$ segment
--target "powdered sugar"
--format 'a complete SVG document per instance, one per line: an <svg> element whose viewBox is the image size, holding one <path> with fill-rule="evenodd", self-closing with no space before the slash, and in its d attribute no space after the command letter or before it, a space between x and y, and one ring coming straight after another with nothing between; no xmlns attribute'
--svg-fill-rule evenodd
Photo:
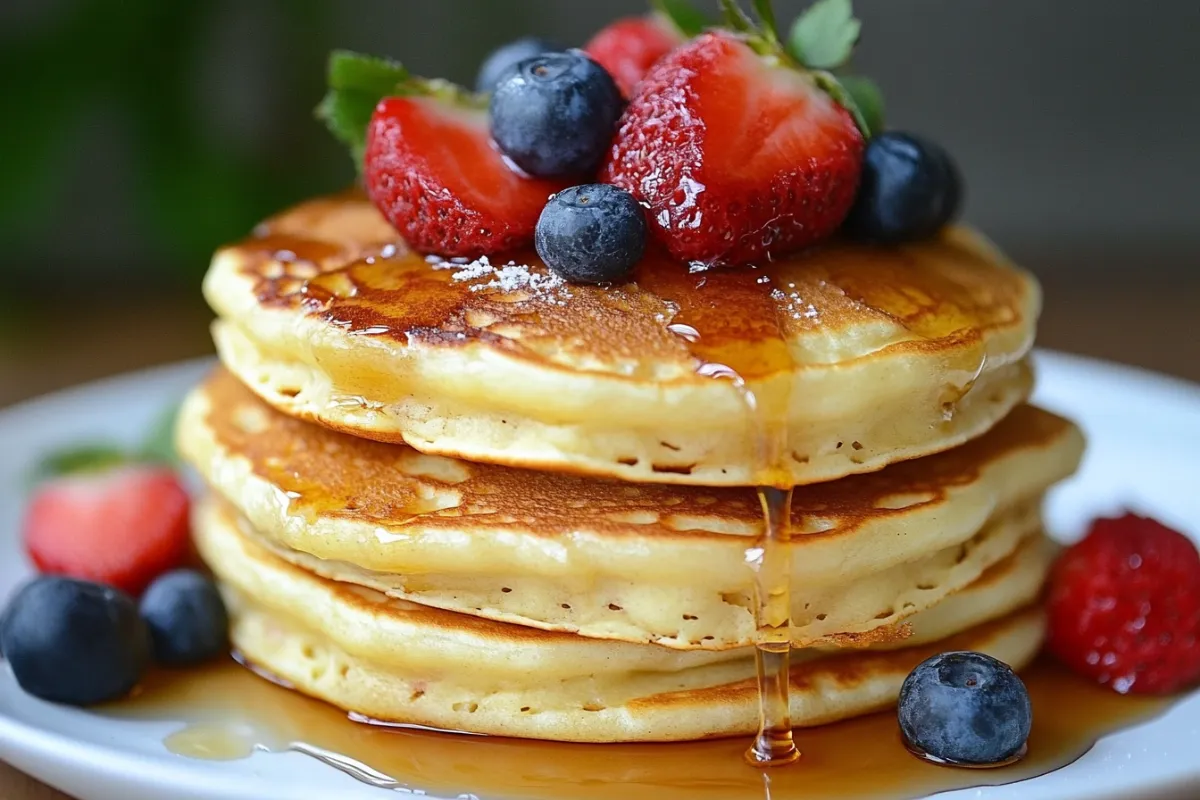
<svg viewBox="0 0 1200 800"><path fill-rule="evenodd" d="M446 260L436 256L427 256L426 261L436 269L455 269L451 280L457 282L479 281L489 278L486 282L473 283L469 288L471 292L494 291L506 293L527 292L543 302L563 306L566 299L572 296L565 280L553 272L539 270L511 261L501 266L492 265L487 255L473 261L458 258Z"/></svg>
<svg viewBox="0 0 1200 800"><path fill-rule="evenodd" d="M788 284L794 290L786 292L778 288L771 290L771 297L776 301L783 304L786 311L796 320L807 319L815 321L819 319L819 312L813 304L805 302L794 288L795 284Z"/></svg>

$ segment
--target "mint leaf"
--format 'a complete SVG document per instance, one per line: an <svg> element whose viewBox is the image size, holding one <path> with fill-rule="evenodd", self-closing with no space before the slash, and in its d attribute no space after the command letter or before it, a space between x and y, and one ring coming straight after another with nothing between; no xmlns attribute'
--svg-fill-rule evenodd
<svg viewBox="0 0 1200 800"><path fill-rule="evenodd" d="M828 94L840 105L847 109L865 138L870 138L873 132L864 114L858 105L855 98L832 73L824 71L814 71L812 74L815 81L820 88Z"/></svg>
<svg viewBox="0 0 1200 800"><path fill-rule="evenodd" d="M847 61L860 35L861 22L853 16L851 0L818 0L795 21L789 37L788 46L790 54L803 64L812 69L833 69L842 65Z"/></svg>
<svg viewBox="0 0 1200 800"><path fill-rule="evenodd" d="M29 476L29 484L33 486L52 478L84 472L94 472L127 463L132 460L126 450L114 444L102 443L94 443L67 448L53 452L43 458L35 467Z"/></svg>
<svg viewBox="0 0 1200 800"><path fill-rule="evenodd" d="M884 113L885 107L881 91L876 83L869 78L857 75L843 75L839 79L842 86L854 100L869 131L869 136L878 135L885 127Z"/></svg>
<svg viewBox="0 0 1200 800"><path fill-rule="evenodd" d="M670 22L684 38L691 39L701 34L710 24L706 16L694 7L689 0L652 0L652 7Z"/></svg>

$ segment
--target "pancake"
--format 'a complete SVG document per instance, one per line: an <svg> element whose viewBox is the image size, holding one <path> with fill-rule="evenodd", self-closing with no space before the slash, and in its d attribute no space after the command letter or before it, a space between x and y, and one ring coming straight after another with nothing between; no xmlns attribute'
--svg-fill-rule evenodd
<svg viewBox="0 0 1200 800"><path fill-rule="evenodd" d="M748 489L645 486L467 463L338 434L277 413L224 371L218 371L186 400L179 418L179 449L211 486L250 522L246 533L283 558L326 577L370 587L397 597L469 614L595 638L717 650L748 645L754 638L750 573L744 565L744 551L761 532L762 520L754 493ZM1039 501L1046 488L1075 470L1082 448L1081 435L1071 423L1034 407L1020 406L988 434L954 450L841 481L796 489L793 502L794 543L792 565L794 644L886 640L900 630L899 623L970 583L1040 528Z"/></svg>
<svg viewBox="0 0 1200 800"><path fill-rule="evenodd" d="M978 234L958 226L927 242L885 247L834 242L799 256L753 268L698 272L649 254L626 285L607 287L565 285L528 253L469 264L435 263L410 252L369 202L355 194L310 201L265 223L249 239L218 250L205 281L205 294L218 316L213 333L223 362L268 402L289 414L379 441L403 442L422 452L514 466L616 477L633 482L708 485L799 485L826 481L951 448L986 431L1028 395L1032 379L1026 359L1040 307L1040 291L1033 277L1012 265Z"/></svg>
<svg viewBox="0 0 1200 800"><path fill-rule="evenodd" d="M753 733L758 722L752 649L681 652L657 646L603 641L495 622L397 600L361 587L328 581L282 561L240 534L237 524L219 503L200 503L193 521L197 547L221 581L231 609L233 643L250 661L309 694L372 719L507 736L590 742L686 740ZM908 647L848 650L813 648L796 651L791 676L792 719L797 726L824 724L879 709L894 701L906 672L927 656L950 649L979 649L1020 668L1036 654L1044 630L1041 611L1029 605L1036 599L1053 550L1046 541L1036 536L966 589L911 620Z"/></svg>

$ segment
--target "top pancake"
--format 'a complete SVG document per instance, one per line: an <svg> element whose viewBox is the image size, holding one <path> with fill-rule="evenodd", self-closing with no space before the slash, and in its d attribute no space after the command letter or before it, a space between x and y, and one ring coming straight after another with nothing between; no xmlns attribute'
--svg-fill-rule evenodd
<svg viewBox="0 0 1200 800"><path fill-rule="evenodd" d="M686 267L650 254L625 285L606 287L564 285L532 255L517 254L509 267L439 263L408 252L394 231L365 199L349 195L310 201L263 224L251 238L218 251L205 283L206 295L219 316L214 333L224 362L268 402L289 413L364 437L408 444L419 450L478 461L609 476L635 481L709 485L802 484L826 481L949 448L984 432L1027 395L1031 381L1023 358L1031 344L1041 297L1036 283L976 235L959 227L929 241L892 248L835 243L790 259L751 268L690 273Z"/></svg>

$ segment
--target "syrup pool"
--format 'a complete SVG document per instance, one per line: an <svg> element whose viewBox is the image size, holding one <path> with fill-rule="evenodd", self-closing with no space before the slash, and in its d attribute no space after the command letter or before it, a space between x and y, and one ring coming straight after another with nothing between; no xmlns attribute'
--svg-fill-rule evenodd
<svg viewBox="0 0 1200 800"><path fill-rule="evenodd" d="M802 763L785 769L748 769L742 757L746 744L743 737L682 744L581 745L444 733L354 722L335 708L275 684L229 660L210 668L153 674L134 697L98 711L104 715L178 723L162 746L182 757L216 760L244 757L273 758L275 752L300 752L380 789L421 790L435 796L472 796L485 800L598 800L619 797L631 800L787 800L791 798L916 798L953 789L1003 784L1044 774L1076 760L1102 735L1153 718L1170 704L1167 699L1121 696L1080 679L1048 660L1040 660L1023 673L1033 701L1034 721L1027 757L1015 764L983 771L946 768L917 759L902 745L894 712L884 712L837 724L795 731L795 740L803 755Z"/></svg>

